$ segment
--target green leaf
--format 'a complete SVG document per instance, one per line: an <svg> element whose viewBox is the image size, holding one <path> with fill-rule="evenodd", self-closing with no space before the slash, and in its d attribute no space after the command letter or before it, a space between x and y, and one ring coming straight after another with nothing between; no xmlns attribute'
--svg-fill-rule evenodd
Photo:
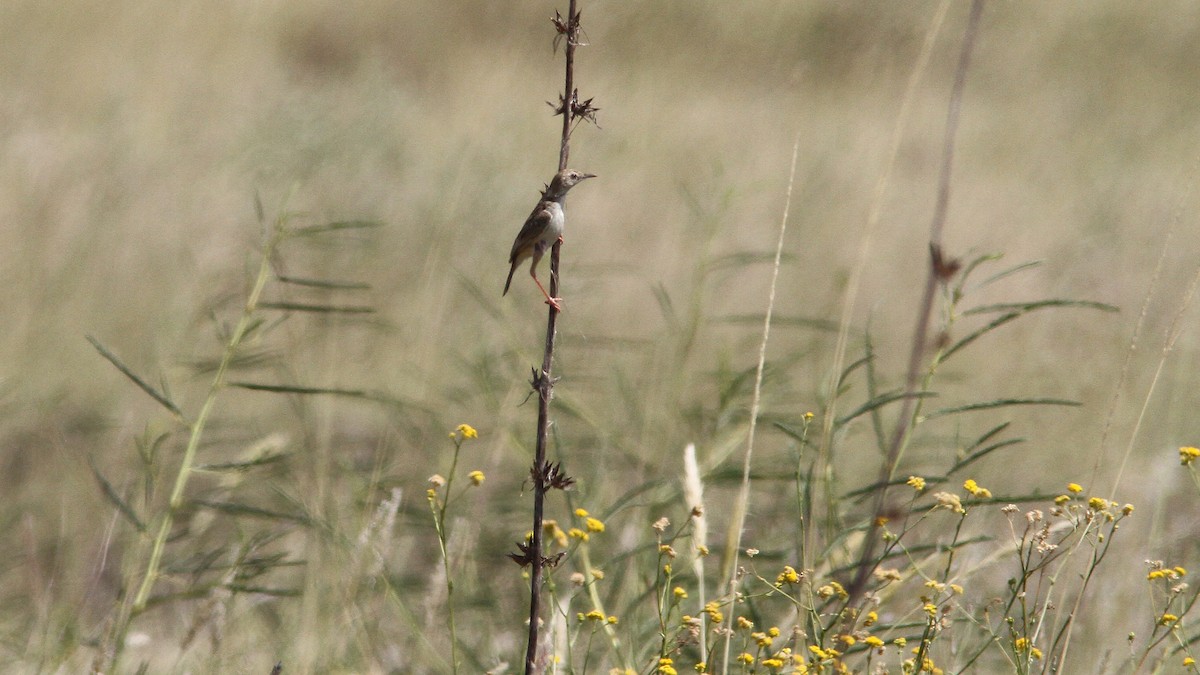
<svg viewBox="0 0 1200 675"><path fill-rule="evenodd" d="M259 307L263 309L320 313L365 314L370 314L376 312L374 308L367 306L346 306L284 302L260 302Z"/></svg>
<svg viewBox="0 0 1200 675"><path fill-rule="evenodd" d="M316 279L280 275L276 277L280 282L307 287L335 290L368 290L371 288L370 284L363 282Z"/></svg>
<svg viewBox="0 0 1200 675"><path fill-rule="evenodd" d="M287 459L291 453L278 453L276 454L267 454L249 461L241 462L234 462L218 463L197 465L194 469L198 471L219 472L243 472L260 467L278 463Z"/></svg>
<svg viewBox="0 0 1200 675"><path fill-rule="evenodd" d="M1012 399L999 399L991 401L974 403L956 407L946 408L930 412L925 418L929 419L959 413L993 409L1018 405L1055 405L1075 407L1082 406L1081 402L1063 399L1043 398L1033 398L1021 399L1016 398Z"/></svg>
<svg viewBox="0 0 1200 675"><path fill-rule="evenodd" d="M1046 308L1057 307L1074 307L1097 310L1114 313L1120 311L1118 307L1101 302L1065 299L1047 299L1043 300L1014 303L1001 303L976 307L963 311L964 315L978 314L998 312L1017 312L1024 313Z"/></svg>
<svg viewBox="0 0 1200 675"><path fill-rule="evenodd" d="M199 499L193 499L190 503L203 507L215 510L236 517L249 517L280 521L288 521L306 525L311 524L311 520L306 514L294 514L279 512L234 502L221 502Z"/></svg>
<svg viewBox="0 0 1200 675"><path fill-rule="evenodd" d="M121 497L115 488L102 474L95 464L94 456L88 455L89 467L100 486L104 495L131 524L140 532L146 532L146 526L137 515L133 508Z"/></svg>
<svg viewBox="0 0 1200 675"><path fill-rule="evenodd" d="M840 428L853 419L863 414L870 412L887 404L907 398L930 398L938 396L935 392L915 392L909 393L902 391L893 391L876 397L864 403L846 415L835 420L835 428Z"/></svg>
<svg viewBox="0 0 1200 675"><path fill-rule="evenodd" d="M948 475L956 472L996 450L1009 446L1023 443L1026 439L1020 438L1001 441L987 446L975 452L968 455L954 464L948 473Z"/></svg>
<svg viewBox="0 0 1200 675"><path fill-rule="evenodd" d="M308 395L334 395L358 398L366 398L370 395L364 390L358 390L323 387L308 387L297 385L277 385L236 381L228 383L232 386L249 390L266 392Z"/></svg>
<svg viewBox="0 0 1200 675"><path fill-rule="evenodd" d="M172 413L182 421L183 413L174 402L137 375L94 337L87 334L86 338L100 354L122 373L153 399Z"/></svg>
<svg viewBox="0 0 1200 675"><path fill-rule="evenodd" d="M318 225L307 226L295 229L293 233L304 236L347 230L366 229L382 227L382 223L376 221L356 220L341 221Z"/></svg>

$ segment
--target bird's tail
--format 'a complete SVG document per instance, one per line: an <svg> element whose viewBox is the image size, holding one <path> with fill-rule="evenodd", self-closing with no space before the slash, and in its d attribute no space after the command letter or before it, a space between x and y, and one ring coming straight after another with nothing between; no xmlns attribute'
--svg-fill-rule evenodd
<svg viewBox="0 0 1200 675"><path fill-rule="evenodd" d="M507 277L502 296L506 295L509 289L514 274L517 266L515 263L511 267Z"/></svg>

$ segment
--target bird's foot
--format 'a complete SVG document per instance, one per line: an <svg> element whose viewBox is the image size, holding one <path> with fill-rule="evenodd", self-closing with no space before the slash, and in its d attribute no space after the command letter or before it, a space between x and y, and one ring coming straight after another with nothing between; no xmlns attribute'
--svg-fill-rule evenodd
<svg viewBox="0 0 1200 675"><path fill-rule="evenodd" d="M563 310L562 304L563 298L551 298L547 297L545 304L547 304L554 308L557 311L562 312Z"/></svg>

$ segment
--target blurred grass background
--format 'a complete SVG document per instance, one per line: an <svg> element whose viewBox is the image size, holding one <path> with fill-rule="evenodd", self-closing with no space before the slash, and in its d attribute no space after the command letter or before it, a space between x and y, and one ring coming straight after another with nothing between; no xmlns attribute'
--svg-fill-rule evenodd
<svg viewBox="0 0 1200 675"><path fill-rule="evenodd" d="M444 467L446 430L468 421L483 434L473 465L489 473L488 492L470 516L501 519L475 550L480 566L496 566L525 528L520 486L531 451L534 407L523 405L530 366L539 360L545 308L522 271L501 299L508 249L537 191L555 170L559 123L546 105L561 87L561 58L551 52L553 4L438 2L62 3L15 0L0 5L0 311L0 469L7 536L0 586L8 635L45 631L53 640L9 640L10 663L33 663L30 653L73 654L61 644L91 640L111 605L118 572L106 564L114 519L87 465L89 456L118 485L136 476L135 438L166 425L160 410L95 354L83 335L94 335L150 381L167 380L185 408L203 397L202 363L220 349L209 313L238 305L259 237L253 206L256 192L269 212L300 210L306 223L364 217L386 227L321 248L287 250L288 272L368 281L376 316L351 322L298 316L284 332L287 358L264 378L383 392L394 406L319 399L301 403L236 391L221 401L217 455L232 454L281 429L308 467L303 501L331 500L343 518L371 512L368 485L403 486L414 542L428 536L423 480ZM769 273L765 261L782 211L792 139L799 133L801 150L767 384L767 412L782 418L820 409L840 307L907 80L936 4L751 2L585 3L577 76L582 98L595 97L601 129L584 125L573 136L572 166L601 176L572 193L564 254L556 454L582 481L576 498L594 508L614 504L630 484L676 480L681 447L695 440L710 471L735 450L748 391L736 374L752 369ZM1200 245L1194 221L1200 99L1200 7L1188 2L1103 3L991 3L986 12L966 91L945 244L953 256L1002 251L1005 266L1037 258L1045 263L973 298L976 303L1068 297L1118 304L1120 315L1070 310L1037 314L986 338L940 380L944 404L1024 395L1077 399L1082 408L1026 409L980 418L968 437L1008 418L1027 443L977 474L996 492L1058 491L1068 478L1107 490ZM854 316L858 334L870 323L885 381L899 386L924 269L946 103L966 6L953 8L919 87ZM1172 476L1175 446L1196 443L1197 337L1192 309L1116 498L1154 508L1184 486ZM1099 437L1159 251L1181 212L1107 448ZM1133 560L1165 556L1194 533L1191 521L1160 512ZM769 467L784 439L767 437L760 459ZM243 643L257 673L274 658ZM628 527L644 528L647 513L629 510ZM397 555L432 556L415 543Z"/></svg>

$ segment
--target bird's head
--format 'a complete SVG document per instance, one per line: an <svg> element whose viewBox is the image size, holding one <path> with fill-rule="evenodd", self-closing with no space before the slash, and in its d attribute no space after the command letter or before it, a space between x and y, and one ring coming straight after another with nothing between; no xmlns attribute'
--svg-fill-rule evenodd
<svg viewBox="0 0 1200 675"><path fill-rule="evenodd" d="M551 198L563 195L572 187L589 178L595 177L595 174L585 173L570 169L566 169L557 174L552 180L546 191L547 196Z"/></svg>

